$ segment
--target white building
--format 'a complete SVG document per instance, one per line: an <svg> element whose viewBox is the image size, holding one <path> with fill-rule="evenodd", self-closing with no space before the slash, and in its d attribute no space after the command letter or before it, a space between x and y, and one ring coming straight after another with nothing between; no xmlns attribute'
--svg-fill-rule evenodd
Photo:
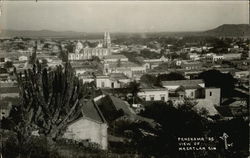
<svg viewBox="0 0 250 158"><path fill-rule="evenodd" d="M82 113L82 117L70 123L67 128L66 131L63 136L65 138L74 140L79 142L84 141L98 144L100 148L100 149L107 150L108 148L108 133L107 131L108 125L100 110L93 100L92 100L83 106Z"/></svg>
<svg viewBox="0 0 250 158"><path fill-rule="evenodd" d="M148 89L143 89L139 92L138 92L137 96L146 101L168 101L169 98L168 93L168 89L164 88L146 88Z"/></svg>
<svg viewBox="0 0 250 158"><path fill-rule="evenodd" d="M26 56L21 56L17 59L20 61L28 61L28 57Z"/></svg>
<svg viewBox="0 0 250 158"><path fill-rule="evenodd" d="M199 86L204 88L205 86L205 82L203 80L197 79L199 80L183 80L167 81L163 81L161 82L163 87L164 87L170 90L174 91L178 88L182 86L194 86L199 85Z"/></svg>
<svg viewBox="0 0 250 158"><path fill-rule="evenodd" d="M128 62L128 58L126 56L122 55L107 55L109 56L105 56L103 59L103 60L105 63L110 62Z"/></svg>
<svg viewBox="0 0 250 158"><path fill-rule="evenodd" d="M100 57L98 58L102 59L106 56L111 55L111 41L109 33L106 33L105 31L103 43L101 46L99 44L97 47L93 48L86 47L84 48L83 44L79 41L77 42L75 52L73 53L69 53L68 55L68 59L72 61L79 60L86 60L91 59L95 56Z"/></svg>
<svg viewBox="0 0 250 158"><path fill-rule="evenodd" d="M113 73L122 73L129 77L129 78L133 78L134 75L140 74L144 74L146 71L146 67L142 65L137 64L130 62L122 62L118 65L117 63L104 63L104 66L103 73L106 75Z"/></svg>
<svg viewBox="0 0 250 158"><path fill-rule="evenodd" d="M116 73L112 74L99 76L96 77L96 87L101 88L120 88L124 87L130 83L131 79L130 79L122 73Z"/></svg>

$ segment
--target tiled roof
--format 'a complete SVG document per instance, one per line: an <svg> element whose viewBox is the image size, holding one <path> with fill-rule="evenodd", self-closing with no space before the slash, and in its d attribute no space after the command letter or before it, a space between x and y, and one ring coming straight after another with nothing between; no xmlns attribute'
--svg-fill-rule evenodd
<svg viewBox="0 0 250 158"><path fill-rule="evenodd" d="M189 85L183 85L182 87L185 89L198 89L203 88L197 84L195 85L191 84Z"/></svg>
<svg viewBox="0 0 250 158"><path fill-rule="evenodd" d="M122 55L108 55L110 56L105 56L104 59L115 59L128 58L126 56Z"/></svg>
<svg viewBox="0 0 250 158"><path fill-rule="evenodd" d="M111 79L117 79L115 80L124 79L128 79L128 78L125 74L121 73L111 73L110 76Z"/></svg>
<svg viewBox="0 0 250 158"><path fill-rule="evenodd" d="M119 64L122 64L118 67L123 67L127 68L132 67L140 67L140 65L132 62L122 62ZM109 66L110 68L115 67L116 68L117 67L117 63L109 63Z"/></svg>
<svg viewBox="0 0 250 158"><path fill-rule="evenodd" d="M128 104L124 101L116 97L108 95L105 96L96 101L96 103L100 109L102 111L103 115L108 122L111 122L120 117L124 115L130 116L133 115L131 111L129 109L129 104Z"/></svg>
<svg viewBox="0 0 250 158"><path fill-rule="evenodd" d="M105 123L106 121L103 116L100 110L96 104L95 104L93 100L88 101L86 104L83 105L82 110L82 114L83 116L91 119L100 123Z"/></svg>
<svg viewBox="0 0 250 158"><path fill-rule="evenodd" d="M19 88L17 87L1 87L0 90L0 94L11 93L19 93Z"/></svg>
<svg viewBox="0 0 250 158"><path fill-rule="evenodd" d="M168 81L162 81L162 85L165 86L187 86L196 85L204 83L204 81L200 79L196 80L182 80Z"/></svg>
<svg viewBox="0 0 250 158"><path fill-rule="evenodd" d="M126 102L121 99L118 98L113 96L109 96L111 99L113 103L117 110L118 110L122 109L124 113L124 114L129 115L131 115L131 112L128 107L129 107L128 103L127 105Z"/></svg>

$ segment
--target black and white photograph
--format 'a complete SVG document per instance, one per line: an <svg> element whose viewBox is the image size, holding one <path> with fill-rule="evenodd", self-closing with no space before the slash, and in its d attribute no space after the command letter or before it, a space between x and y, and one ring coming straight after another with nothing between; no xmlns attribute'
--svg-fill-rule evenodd
<svg viewBox="0 0 250 158"><path fill-rule="evenodd" d="M249 109L250 91L249 87L250 53L250 30L249 1L245 0L219 0L215 1L205 0L164 1L144 0L135 1L129 0L100 1L70 0L56 0L52 1L38 0L0 0L0 158L250 158L249 149Z"/></svg>

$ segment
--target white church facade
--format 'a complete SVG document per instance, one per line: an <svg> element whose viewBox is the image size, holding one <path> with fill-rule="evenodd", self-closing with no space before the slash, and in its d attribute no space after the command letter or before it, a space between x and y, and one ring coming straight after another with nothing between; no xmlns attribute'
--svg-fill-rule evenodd
<svg viewBox="0 0 250 158"><path fill-rule="evenodd" d="M91 59L95 56L100 57L98 58L102 59L106 56L112 55L111 54L111 41L110 34L107 32L104 33L104 38L102 43L100 43L97 47L93 48L85 47L83 45L79 40L76 45L75 51L74 53L70 53L68 54L68 58L70 61L81 60L86 60Z"/></svg>

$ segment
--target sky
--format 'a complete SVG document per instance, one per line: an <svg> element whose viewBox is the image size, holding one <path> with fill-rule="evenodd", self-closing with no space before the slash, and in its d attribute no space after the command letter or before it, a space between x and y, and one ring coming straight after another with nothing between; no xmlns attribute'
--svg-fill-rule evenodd
<svg viewBox="0 0 250 158"><path fill-rule="evenodd" d="M102 32L106 31L115 32L160 32L164 31L168 32L181 31L201 31L211 29L223 24L249 24L249 5L248 1L240 1L65 1L20 1L5 1L1 2L2 8L2 15L0 18L0 28L4 29L21 30L43 30L66 31L91 32Z"/></svg>

